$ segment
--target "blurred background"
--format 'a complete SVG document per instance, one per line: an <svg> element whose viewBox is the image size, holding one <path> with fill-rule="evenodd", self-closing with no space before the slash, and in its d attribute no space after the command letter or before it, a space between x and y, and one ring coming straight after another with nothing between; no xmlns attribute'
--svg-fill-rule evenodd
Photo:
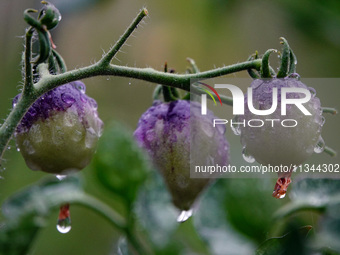
<svg viewBox="0 0 340 255"><path fill-rule="evenodd" d="M297 71L303 78L339 78L340 40L340 2L336 0L323 1L313 0L279 0L275 1L255 0L174 0L170 1L144 0L50 0L61 12L63 19L57 28L51 32L58 51L64 58L69 69L86 66L100 59L103 51L107 51L119 37L142 7L147 7L149 15L122 49L113 63L139 67L151 67L159 70L163 69L165 61L179 73L185 72L188 65L186 57L194 58L201 71L246 60L257 49L261 55L269 48L280 48L279 37L285 37L294 51L298 59ZM32 248L31 254L111 254L117 239L117 233L104 220L90 211L74 206L72 210L73 228L69 234L61 235L55 228L58 212L51 216L50 224L41 231ZM20 62L26 25L23 19L23 11L27 8L39 9L41 5L39 0L1 0L0 6L0 115L3 120L9 112L12 98L18 93L22 83ZM105 122L116 120L124 123L134 130L140 116L152 103L151 95L155 85L132 79L112 77L96 77L85 80L88 94L98 101L100 118ZM0 202L19 189L39 180L44 174L28 170L13 141L5 155L5 162L0 181ZM340 85L337 79L332 79L332 86L316 84L318 95L325 106L339 108ZM327 116L323 137L328 145L340 151L339 140L339 117ZM90 166L84 170L87 191L110 203L114 200L106 191L99 188L92 176L92 170ZM242 164L240 140L229 132L227 136L234 149L231 151L234 164ZM339 158L331 159L326 155L320 154L312 158L310 162L339 162ZM272 181L262 202L285 203L272 200L271 193L275 181ZM248 77L246 71L231 75L237 77ZM276 67L278 62L273 55L270 63ZM233 184L237 186L244 180L234 180ZM117 208L121 205L116 200Z"/></svg>

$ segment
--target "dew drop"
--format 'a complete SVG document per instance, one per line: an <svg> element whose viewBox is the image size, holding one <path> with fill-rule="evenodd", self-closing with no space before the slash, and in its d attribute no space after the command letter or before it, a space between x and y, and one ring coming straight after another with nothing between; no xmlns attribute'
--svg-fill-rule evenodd
<svg viewBox="0 0 340 255"><path fill-rule="evenodd" d="M238 122L238 118L236 115L232 120L231 128L234 134L238 136L239 135L241 135L241 131L240 126Z"/></svg>
<svg viewBox="0 0 340 255"><path fill-rule="evenodd" d="M323 152L325 147L325 143L322 137L320 136L318 141L315 147L314 148L314 152L317 153L321 153Z"/></svg>
<svg viewBox="0 0 340 255"><path fill-rule="evenodd" d="M286 195L286 193L278 195L278 198L281 199L285 197Z"/></svg>
<svg viewBox="0 0 340 255"><path fill-rule="evenodd" d="M56 175L56 178L61 181L67 177L67 175Z"/></svg>
<svg viewBox="0 0 340 255"><path fill-rule="evenodd" d="M25 148L27 153L31 155L35 153L35 150L29 140L26 139L23 143L23 145Z"/></svg>
<svg viewBox="0 0 340 255"><path fill-rule="evenodd" d="M93 148L98 139L98 135L97 137L95 130L91 127L86 130L85 143L86 148Z"/></svg>
<svg viewBox="0 0 340 255"><path fill-rule="evenodd" d="M297 73L293 73L289 75L289 78L293 78L297 80L300 80L300 75Z"/></svg>
<svg viewBox="0 0 340 255"><path fill-rule="evenodd" d="M310 91L312 97L313 99L316 95L316 90L314 88L310 87L308 87L309 92Z"/></svg>
<svg viewBox="0 0 340 255"><path fill-rule="evenodd" d="M8 146L7 149L10 150L11 148L11 146Z"/></svg>
<svg viewBox="0 0 340 255"><path fill-rule="evenodd" d="M131 85L131 82L127 83L130 85Z"/></svg>
<svg viewBox="0 0 340 255"><path fill-rule="evenodd" d="M187 210L187 211L185 210L181 211L178 217L177 218L177 222L182 223L188 220L193 214L193 210L191 209Z"/></svg>
<svg viewBox="0 0 340 255"><path fill-rule="evenodd" d="M69 208L69 204L65 204L60 207L59 218L58 216L57 226L56 226L58 231L63 234L68 233L71 229L71 221Z"/></svg>
<svg viewBox="0 0 340 255"><path fill-rule="evenodd" d="M62 101L69 107L76 101L74 97L71 94L67 93L63 93L61 96Z"/></svg>
<svg viewBox="0 0 340 255"><path fill-rule="evenodd" d="M20 148L18 147L15 149L19 152L20 152Z"/></svg>
<svg viewBox="0 0 340 255"><path fill-rule="evenodd" d="M77 88L81 93L85 94L86 88L84 84L82 83L77 83L76 88L77 86Z"/></svg>
<svg viewBox="0 0 340 255"><path fill-rule="evenodd" d="M320 125L322 126L326 123L324 122L326 121L324 116L321 117L321 121Z"/></svg>
<svg viewBox="0 0 340 255"><path fill-rule="evenodd" d="M79 142L83 137L83 133L81 131L77 130L76 129L73 133L73 136L72 134L71 139L75 142Z"/></svg>
<svg viewBox="0 0 340 255"><path fill-rule="evenodd" d="M242 155L245 161L249 163L253 163L255 162L255 158L249 154L248 153L246 149L246 147L243 147L242 151Z"/></svg>
<svg viewBox="0 0 340 255"><path fill-rule="evenodd" d="M43 141L43 137L41 132L41 128L39 124L36 124L32 125L30 129L29 134L31 138L34 143L39 143Z"/></svg>

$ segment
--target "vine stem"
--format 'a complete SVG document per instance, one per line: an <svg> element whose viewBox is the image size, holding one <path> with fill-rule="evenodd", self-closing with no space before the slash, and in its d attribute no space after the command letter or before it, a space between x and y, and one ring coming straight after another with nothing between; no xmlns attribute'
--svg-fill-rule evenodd
<svg viewBox="0 0 340 255"><path fill-rule="evenodd" d="M140 68L121 66L111 64L105 67L99 62L90 66L70 71L56 75L49 74L47 64L40 64L38 67L41 78L32 88L29 94L21 96L16 106L12 110L3 124L0 129L0 151L1 159L8 143L14 132L16 127L30 106L41 96L48 91L66 83L90 77L102 75L107 75L118 76L143 80L158 84L162 84L181 89L190 92L190 79L204 79L216 77L252 68L259 70L261 66L261 59L251 60L207 71L194 74L177 74L160 72L150 68Z"/></svg>
<svg viewBox="0 0 340 255"><path fill-rule="evenodd" d="M87 194L84 194L79 197L76 200L72 201L72 204L78 204L86 207L94 211L109 221L113 227L123 232L125 232L126 227L126 223L124 221L123 217L121 216L117 213L110 207L96 198Z"/></svg>
<svg viewBox="0 0 340 255"><path fill-rule="evenodd" d="M80 205L92 210L97 213L108 221L113 227L126 234L127 239L137 253L139 255L145 255L149 254L145 251L143 246L137 238L134 233L133 227L132 227L130 222L127 222L131 219L124 220L122 216L120 215L110 207L96 198L85 193L74 199L71 203Z"/></svg>
<svg viewBox="0 0 340 255"><path fill-rule="evenodd" d="M142 20L142 19L148 15L148 12L146 8L143 8L124 33L116 43L111 49L108 53L105 54L99 62L101 64L104 66L108 66L113 58L124 44L138 26L138 25Z"/></svg>

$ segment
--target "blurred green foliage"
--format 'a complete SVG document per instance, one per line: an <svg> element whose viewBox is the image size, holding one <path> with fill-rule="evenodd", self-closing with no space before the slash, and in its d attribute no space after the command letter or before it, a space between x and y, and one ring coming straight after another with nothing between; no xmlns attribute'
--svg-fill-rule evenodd
<svg viewBox="0 0 340 255"><path fill-rule="evenodd" d="M146 237L145 243L158 254L252 254L258 246L257 254L278 254L276 247L296 247L296 251L324 254L339 254L340 225L338 180L302 180L293 182L290 197L279 201L271 197L273 180L220 180L203 194L200 206L193 219L179 225L175 221L178 212L173 207L161 178L155 173L137 172L136 162L130 157L142 158L140 152L126 149L132 146L132 131L140 116L151 103L152 86L139 81L116 78L97 77L85 81L88 86L88 93L98 101L100 117L107 123L113 119L127 123L130 129L118 126L111 128L108 124L94 163L84 171L85 191L104 201L122 214L126 211L124 199L133 204L139 232ZM217 0L159 1L155 0L137 1L71 1L53 0L54 4L61 9L63 19L59 27L53 31L53 38L70 69L86 65L99 57L119 36L144 3L150 11L150 17L128 42L133 47L125 47L119 55L116 63L133 66L151 66L160 70L165 61L178 72L184 72L187 66L186 57L194 57L201 70L245 60L255 49L263 53L266 49L275 47L280 36L286 37L298 58L297 72L303 77L338 77L340 52L340 14L339 1L314 1ZM80 186L58 182L35 183L45 174L29 171L13 143L6 154L6 171L1 172L0 189L0 202L8 201L2 206L4 211L0 218L6 225L0 225L0 241L7 244L0 247L3 254L17 254L9 252L14 246L18 255L29 246L31 254L117 254L117 244L121 254L130 254L121 233L107 225L106 221L75 206L72 212L73 228L69 234L61 236L55 228L57 208L51 201L68 199L70 187L76 191L83 192ZM27 8L38 8L39 1L31 0L0 1L0 114L4 119L11 105L11 99L17 94L21 79L20 65L25 24L22 18L22 11ZM334 132L326 132L322 137L339 151L339 139ZM308 235L300 235L299 229L307 225L314 226ZM291 245L292 235L297 241L295 233L304 239L302 243ZM232 152L233 160L236 164L242 162L242 157ZM337 117L327 122L333 127L340 123ZM9 198L13 193L28 185L31 187ZM325 101L330 97L328 92L320 91ZM331 91L332 95L339 95L340 87ZM231 144L238 144L237 139L228 137ZM324 158L317 156L313 162L321 162ZM246 76L245 72L236 76ZM132 178L134 185L127 180ZM6 213L11 208L13 213Z"/></svg>

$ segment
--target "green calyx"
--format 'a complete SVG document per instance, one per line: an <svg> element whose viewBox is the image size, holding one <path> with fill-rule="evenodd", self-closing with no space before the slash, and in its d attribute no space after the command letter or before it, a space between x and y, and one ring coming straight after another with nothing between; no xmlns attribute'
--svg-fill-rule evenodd
<svg viewBox="0 0 340 255"><path fill-rule="evenodd" d="M40 2L45 5L40 12L38 18L42 25L45 25L48 30L50 30L56 27L61 19L62 18L60 13L58 9L52 4L48 2L44 1Z"/></svg>
<svg viewBox="0 0 340 255"><path fill-rule="evenodd" d="M263 54L262 59L261 67L260 71L252 69L248 69L248 73L253 79L268 78L284 78L291 75L296 73L296 66L297 62L296 57L289 45L287 40L282 36L280 39L283 46L282 53L279 53L281 61L279 69L277 73L275 71L270 65L269 60L270 54L279 52L275 49L269 49ZM248 59L248 61L254 60L259 58L256 50L255 54L251 55Z"/></svg>
<svg viewBox="0 0 340 255"><path fill-rule="evenodd" d="M66 72L66 66L63 60L59 54L55 50L56 47L52 41L52 37L49 31L56 27L61 19L61 15L58 9L52 4L46 1L42 1L43 7L40 11L32 9L28 9L24 11L24 20L31 26L26 35L28 40L32 40L33 33L36 33L38 38L39 50L36 58L32 59L31 64L33 64L33 71L35 71L37 66L42 63L48 63L49 69L55 74L62 73ZM30 15L33 13L39 13L37 18Z"/></svg>

